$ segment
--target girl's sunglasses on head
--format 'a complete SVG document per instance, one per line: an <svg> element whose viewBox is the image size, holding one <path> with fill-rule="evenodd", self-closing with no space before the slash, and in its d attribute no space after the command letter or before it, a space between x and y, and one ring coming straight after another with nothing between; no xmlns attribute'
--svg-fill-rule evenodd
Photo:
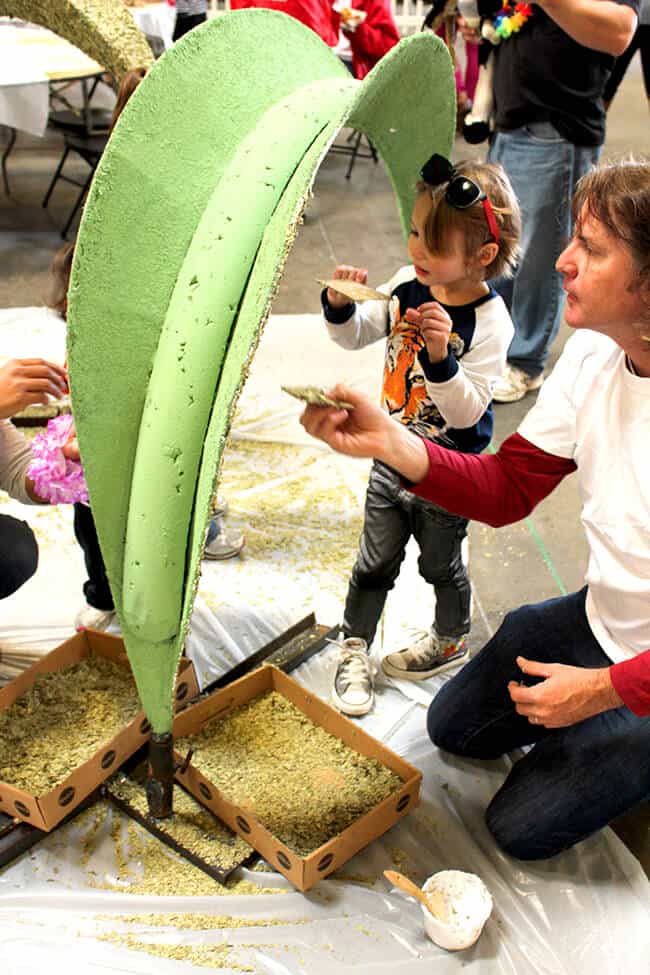
<svg viewBox="0 0 650 975"><path fill-rule="evenodd" d="M495 243L499 243L499 234L498 225L489 199L476 182L468 177L457 174L449 161L444 157L434 154L421 170L421 177L428 185L435 186L448 183L445 193L445 201L455 209L467 209L478 203L482 204L487 224Z"/></svg>

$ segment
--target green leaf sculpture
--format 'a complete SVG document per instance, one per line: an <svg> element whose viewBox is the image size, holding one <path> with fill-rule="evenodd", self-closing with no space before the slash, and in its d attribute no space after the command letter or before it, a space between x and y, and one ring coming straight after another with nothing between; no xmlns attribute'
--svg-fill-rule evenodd
<svg viewBox="0 0 650 975"><path fill-rule="evenodd" d="M397 195L403 226L407 233L419 168L433 151L449 155L455 123L455 94L451 63L445 46L434 35L419 34L402 42L359 84L316 35L288 16L264 10L246 10L224 15L189 33L157 62L123 111L95 176L78 237L70 291L68 355L75 417L92 507L120 622L145 712L158 735L171 729L173 681L194 601L212 494L232 412L269 310L317 168L342 125L366 132L385 162Z"/></svg>
<svg viewBox="0 0 650 975"><path fill-rule="evenodd" d="M130 68L149 66L153 60L153 55L144 35L137 26L131 14L121 0L0 0L0 15L8 15L26 20L43 26L69 41L114 75L117 83Z"/></svg>

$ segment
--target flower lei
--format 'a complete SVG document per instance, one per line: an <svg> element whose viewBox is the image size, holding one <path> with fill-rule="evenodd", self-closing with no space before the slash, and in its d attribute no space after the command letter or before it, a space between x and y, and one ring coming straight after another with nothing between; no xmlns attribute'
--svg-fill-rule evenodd
<svg viewBox="0 0 650 975"><path fill-rule="evenodd" d="M28 476L33 480L36 493L42 498L53 504L87 502L88 494L81 464L65 457L62 450L73 432L73 418L69 413L50 420L45 431L37 435L32 444L32 459L27 469Z"/></svg>
<svg viewBox="0 0 650 975"><path fill-rule="evenodd" d="M513 4L510 0L506 0L503 7L494 20L494 30L501 39L507 39L513 34L519 32L526 22L533 14L532 7L527 3L519 3Z"/></svg>

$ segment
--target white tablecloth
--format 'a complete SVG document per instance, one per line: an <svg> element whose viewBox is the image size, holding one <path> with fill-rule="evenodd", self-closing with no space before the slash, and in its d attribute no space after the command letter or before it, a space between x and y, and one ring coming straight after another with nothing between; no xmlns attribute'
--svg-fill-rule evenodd
<svg viewBox="0 0 650 975"><path fill-rule="evenodd" d="M30 26L15 26L5 20L0 20L0 123L40 137L44 134L48 116L49 81L57 78L90 76L102 70L100 65L70 43L47 30Z"/></svg>
<svg viewBox="0 0 650 975"><path fill-rule="evenodd" d="M49 105L49 81L57 78L91 76L101 70L101 66L76 47L50 31L18 21L0 18L0 123L41 138L44 134L47 124ZM143 33L161 38L166 49L171 46L175 15L174 8L163 2L140 8L129 8L134 20ZM94 97L92 105L111 108L115 98L106 89L104 101Z"/></svg>

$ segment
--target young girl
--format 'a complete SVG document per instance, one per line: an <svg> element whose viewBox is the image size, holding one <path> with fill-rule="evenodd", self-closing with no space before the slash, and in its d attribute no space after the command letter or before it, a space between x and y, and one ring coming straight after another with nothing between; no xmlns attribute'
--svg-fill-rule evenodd
<svg viewBox="0 0 650 975"><path fill-rule="evenodd" d="M389 304L375 299L358 306L331 288L322 293L324 313L330 337L344 348L355 349L383 338L387 339L382 396L383 409L420 435L465 452L478 453L487 447L492 434L492 391L503 370L514 327L503 301L485 281L511 272L515 262L520 229L519 208L508 179L499 166L467 162L454 166L437 154L424 166L413 213L407 252L413 264L399 270L381 290L392 296ZM468 522L405 490L397 473L376 460L370 474L360 549L349 584L342 627L341 651L332 694L335 705L346 714L365 714L372 706L374 697L368 652L389 590L393 587L411 534L420 546L419 572L433 587L437 602L432 630L411 646L386 657L381 664L386 674L420 681L462 661L469 653L464 639L470 628L470 583L461 555L461 545ZM366 283L367 270L339 265L333 278Z"/></svg>

